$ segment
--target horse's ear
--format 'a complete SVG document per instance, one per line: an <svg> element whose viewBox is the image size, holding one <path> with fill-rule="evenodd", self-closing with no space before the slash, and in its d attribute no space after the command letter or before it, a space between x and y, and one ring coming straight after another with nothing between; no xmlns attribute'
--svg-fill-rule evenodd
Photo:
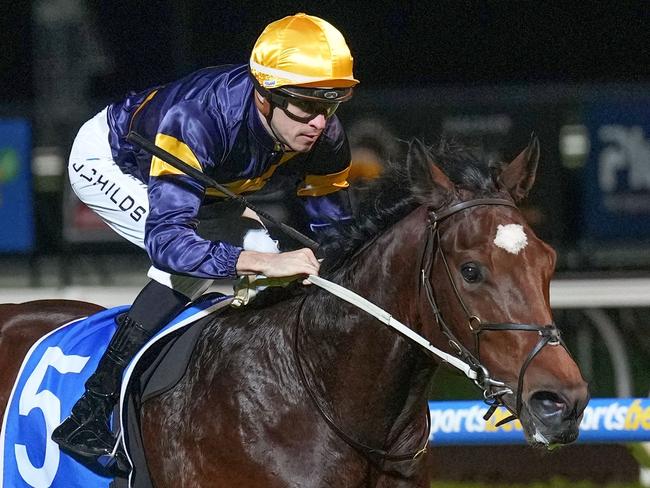
<svg viewBox="0 0 650 488"><path fill-rule="evenodd" d="M447 194L453 189L453 184L445 174L434 162L431 158L428 150L420 140L415 139L410 142L407 158L407 165L410 184L414 194L419 196L420 200L432 203L434 207L439 207L446 199Z"/></svg>
<svg viewBox="0 0 650 488"><path fill-rule="evenodd" d="M511 195L515 202L518 202L525 198L534 184L536 172L540 153L538 137L533 132L529 144L512 162L505 166L498 177L498 187L505 190Z"/></svg>

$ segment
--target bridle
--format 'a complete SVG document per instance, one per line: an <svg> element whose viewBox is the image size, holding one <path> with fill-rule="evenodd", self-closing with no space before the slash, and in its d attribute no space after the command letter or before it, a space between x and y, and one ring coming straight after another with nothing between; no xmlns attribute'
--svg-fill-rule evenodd
<svg viewBox="0 0 650 488"><path fill-rule="evenodd" d="M369 313L394 329L403 336L415 343L436 360L442 360L463 371L482 391L489 408L483 418L487 421L499 406L503 406L512 414L496 424L498 426L518 418L522 407L523 380L528 367L532 361L546 345L561 345L567 349L555 324L542 325L519 323L485 323L467 307L453 279L447 258L441 245L440 224L450 216L472 207L488 205L498 205L517 208L513 202L504 198L480 198L454 204L437 211L429 210L429 230L422 254L420 277L420 293L424 292L439 329L447 339L457 359L433 346L425 339L409 329L380 308L352 292L326 280L316 277L310 277L312 282ZM519 373L515 409L511 409L503 400L504 395L513 393L512 389L503 382L493 378L486 367L480 361L480 334L485 331L517 331L538 333L540 338L523 363ZM391 454L383 449L370 447L346 433L326 411L310 387L303 369L300 357L299 342L300 326L305 297L301 304L294 332L294 358L300 379L320 415L335 433L349 445L363 454L376 464L377 460L396 462L414 460L427 450L430 417L427 413L427 434L424 445L421 449L400 455ZM443 261L447 277L458 301L465 314L467 323L475 338L475 355L457 339L446 322L438 305L429 279L435 259L438 253Z"/></svg>
<svg viewBox="0 0 650 488"><path fill-rule="evenodd" d="M439 211L429 210L430 231L423 251L420 282L437 324L452 348L461 359L477 372L477 378L473 381L483 392L484 398L490 407L484 416L485 421L489 419L499 406L504 406L512 414L497 423L498 426L519 418L523 404L522 395L524 377L528 367L532 361L546 345L561 345L567 349L560 336L560 332L554 323L542 325L521 323L491 323L482 321L479 316L470 312L461 295L453 279L447 258L441 245L440 224L454 214L476 206L497 205L518 208L510 200L498 198L480 198L454 204ZM480 361L480 337L484 331L517 331L537 333L540 337L524 361L519 372L514 412L503 400L504 395L513 393L511 388L504 383L493 378L486 367ZM446 322L437 303L430 281L431 272L436 255L440 255L448 279L452 287L454 294L465 314L467 324L475 339L475 355L471 352L457 339Z"/></svg>

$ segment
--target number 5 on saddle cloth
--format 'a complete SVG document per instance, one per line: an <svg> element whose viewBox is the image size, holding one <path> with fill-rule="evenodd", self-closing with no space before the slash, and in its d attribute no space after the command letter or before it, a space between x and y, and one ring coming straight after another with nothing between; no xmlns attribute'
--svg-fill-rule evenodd
<svg viewBox="0 0 650 488"><path fill-rule="evenodd" d="M0 488L78 488L108 488L112 478L95 473L62 452L50 438L52 431L70 412L72 407L84 390L84 383L96 368L99 360L116 328L115 317L129 308L125 306L110 309L62 326L40 339L27 353L8 402L0 433ZM136 356L124 373L119 409L113 417L113 430L122 432L120 439L133 469L128 486L138 486L138 481L149 477L143 453L131 448L132 445L141 446L137 414L141 402L145 399L167 390L178 381L201 330L201 319L229 305L233 297L211 293L188 307L153 337Z"/></svg>

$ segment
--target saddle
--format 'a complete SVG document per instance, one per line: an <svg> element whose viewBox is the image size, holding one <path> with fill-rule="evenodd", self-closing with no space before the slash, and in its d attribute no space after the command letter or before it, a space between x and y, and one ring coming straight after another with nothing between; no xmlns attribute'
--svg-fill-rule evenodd
<svg viewBox="0 0 650 488"><path fill-rule="evenodd" d="M132 468L129 483L121 486L133 488L153 488L148 470L144 453L139 412L146 401L163 393L174 387L185 373L190 358L204 325L211 320L210 315L232 303L232 297L218 294L204 296L201 301L182 313L145 345L134 359L125 372L121 394L121 426L123 445ZM117 480L111 488L121 488L120 482Z"/></svg>

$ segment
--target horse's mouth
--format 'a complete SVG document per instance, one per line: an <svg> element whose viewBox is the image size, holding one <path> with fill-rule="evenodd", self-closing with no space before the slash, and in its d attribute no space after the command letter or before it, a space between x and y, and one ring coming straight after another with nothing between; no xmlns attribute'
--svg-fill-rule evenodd
<svg viewBox="0 0 650 488"><path fill-rule="evenodd" d="M574 415L570 415L564 418L560 419L553 418L549 420L541 417L525 405L520 415L520 419L527 442L532 446L541 447L551 450L562 445L570 444L577 439L579 432L579 419Z"/></svg>
<svg viewBox="0 0 650 488"><path fill-rule="evenodd" d="M518 414L518 418L523 428L524 435L528 444L534 447L540 447L551 450L562 445L570 444L578 438L582 410L574 405L570 406L561 396L545 391L533 393L522 402L521 410ZM516 391L503 396L502 400L511 412L516 412Z"/></svg>

